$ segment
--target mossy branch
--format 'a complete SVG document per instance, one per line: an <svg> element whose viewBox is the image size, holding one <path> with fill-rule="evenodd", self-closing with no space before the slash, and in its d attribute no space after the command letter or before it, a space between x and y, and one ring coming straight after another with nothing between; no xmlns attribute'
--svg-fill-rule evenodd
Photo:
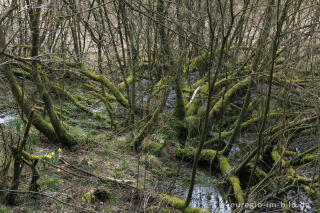
<svg viewBox="0 0 320 213"><path fill-rule="evenodd" d="M82 73L89 78L95 81L97 81L101 83L109 89L109 90L114 96L119 103L123 106L127 108L129 108L129 103L128 101L124 96L111 82L108 78L102 75L97 75L93 74L90 70L83 66L81 68Z"/></svg>
<svg viewBox="0 0 320 213"><path fill-rule="evenodd" d="M244 195L240 185L240 181L238 177L234 175L230 174L232 175L228 174L231 172L232 168L228 160L224 155L220 155L218 158L219 166L220 166L220 170L223 175L225 175L229 176L228 179L229 184L232 186L235 198L236 198L237 202L241 204L244 203Z"/></svg>
<svg viewBox="0 0 320 213"><path fill-rule="evenodd" d="M229 141L225 148L224 147L223 154L227 156L229 156L228 155L237 139L240 133L241 127L241 125L247 113L247 109L250 101L251 94L252 80L250 75L249 79L249 83L243 106L240 113L238 120L237 118L235 129L234 127L233 132Z"/></svg>
<svg viewBox="0 0 320 213"><path fill-rule="evenodd" d="M82 104L78 102L78 100L72 95L67 91L60 87L60 86L56 84L51 87L56 90L58 92L62 94L71 100L73 104L83 111L92 116L101 119L102 117L96 114L89 109L89 108Z"/></svg>
<svg viewBox="0 0 320 213"><path fill-rule="evenodd" d="M246 77L246 78L241 81L240 81L233 86L225 93L224 97L221 97L218 101L213 107L210 111L209 116L211 118L215 115L220 115L222 110L231 100L234 95L239 91L248 85L250 81L250 77Z"/></svg>
<svg viewBox="0 0 320 213"><path fill-rule="evenodd" d="M159 194L154 197L161 202L162 201L163 201L170 206L181 211L185 213L211 213L208 211L200 208L194 207L185 207L185 202L182 200L176 197L174 197L164 194Z"/></svg>

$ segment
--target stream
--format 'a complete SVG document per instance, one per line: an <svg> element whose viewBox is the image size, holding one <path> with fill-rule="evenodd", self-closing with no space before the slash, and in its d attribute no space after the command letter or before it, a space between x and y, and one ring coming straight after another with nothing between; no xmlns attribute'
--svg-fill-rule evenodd
<svg viewBox="0 0 320 213"><path fill-rule="evenodd" d="M210 172L201 168L200 167L197 171L196 179L194 187L193 194L190 205L192 207L198 207L207 210L211 212L220 213L231 213L232 209L228 203L226 196L225 197L226 193L223 188L217 187L214 183L217 178L210 174ZM183 164L180 171L180 175L177 180L173 191L173 195L183 200L187 197L188 192L189 188L189 184L192 171L192 165L188 164ZM164 183L165 186L169 183Z"/></svg>
<svg viewBox="0 0 320 213"><path fill-rule="evenodd" d="M216 177L207 170L200 167L197 171L196 179L194 187L193 194L190 205L192 207L197 207L210 211L208 212L223 213L231 213L232 209L227 198L227 192L216 184ZM187 197L189 188L192 170L192 165L185 163L183 163L173 191L173 195L183 200ZM295 204L296 208L304 212L315 212L312 201L308 198L304 196L298 196L294 199L291 197L296 196L296 192L291 190L286 197L292 201L292 204ZM10 121L19 118L17 114L10 112L0 112L0 125L8 125ZM174 91L170 90L169 100L166 105L166 111L172 111L174 106ZM245 144L253 142L256 137L255 134L247 134L240 138L239 141ZM234 146L230 154L231 158L235 162L240 158L237 154L242 147ZM169 182L166 178L162 182L160 191L167 192ZM299 153L303 148L305 149L306 144L299 141L298 145L301 145L296 148ZM95 112L95 113L103 111L104 107L102 106L97 106L91 110ZM308 203L304 206L301 206L302 203ZM236 154L234 157L233 154Z"/></svg>
<svg viewBox="0 0 320 213"><path fill-rule="evenodd" d="M4 114L0 113L0 124L4 124L5 125L7 124L12 120L18 117L16 116L18 115L4 113L2 113Z"/></svg>

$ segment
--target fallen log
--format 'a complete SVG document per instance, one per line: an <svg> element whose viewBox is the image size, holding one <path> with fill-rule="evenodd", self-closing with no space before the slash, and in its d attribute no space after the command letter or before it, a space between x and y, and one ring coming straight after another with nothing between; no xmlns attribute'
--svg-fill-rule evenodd
<svg viewBox="0 0 320 213"><path fill-rule="evenodd" d="M159 194L154 197L161 202L164 202L170 206L181 211L185 213L211 213L208 211L200 208L194 207L185 207L185 202L182 200L176 197L172 197L168 195L164 194Z"/></svg>
<svg viewBox="0 0 320 213"><path fill-rule="evenodd" d="M218 155L216 150L204 149L203 149L200 155L200 157L199 162L203 162L207 164L211 170L212 164L214 161L218 163L221 174L226 177L227 181L232 188L234 193L234 195L238 203L244 203L244 197L243 192L240 185L240 181L238 177L232 174L233 173L234 173L232 168L227 158L219 152ZM179 148L175 150L176 157L180 158L184 157L184 159L189 160L193 159L194 156L196 152L197 151L193 148L189 147L185 149L182 149Z"/></svg>

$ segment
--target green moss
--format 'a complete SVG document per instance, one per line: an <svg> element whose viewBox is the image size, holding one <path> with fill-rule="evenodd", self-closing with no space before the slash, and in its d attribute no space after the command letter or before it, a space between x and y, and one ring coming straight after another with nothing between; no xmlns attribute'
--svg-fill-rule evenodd
<svg viewBox="0 0 320 213"><path fill-rule="evenodd" d="M202 118L205 116L206 111L206 107L199 107L198 110L197 115Z"/></svg>
<svg viewBox="0 0 320 213"><path fill-rule="evenodd" d="M143 140L148 133L150 128L154 123L158 117L158 116L160 112L160 107L159 105L153 114L151 118L145 125L137 136L132 140L131 145L137 151L138 151Z"/></svg>
<svg viewBox="0 0 320 213"><path fill-rule="evenodd" d="M258 122L263 118L261 117L257 117L250 119L246 121L241 124L241 130L244 130L250 127ZM224 139L233 134L234 129L231 129L233 130L221 132L221 139ZM215 142L215 138L219 137L218 136L218 133L214 133L212 138L205 142L205 146L207 146L212 143ZM282 113L275 112L271 112L268 114L268 118L277 118L282 115L284 114Z"/></svg>
<svg viewBox="0 0 320 213"><path fill-rule="evenodd" d="M201 153L201 157L199 158L203 161L211 163L209 164L211 165L214 159L215 156L216 158L217 151L215 150L207 149L203 149Z"/></svg>
<svg viewBox="0 0 320 213"><path fill-rule="evenodd" d="M95 197L94 195L95 189L91 189L90 191L82 195L81 200L84 202L90 203L94 203L95 201Z"/></svg>
<svg viewBox="0 0 320 213"><path fill-rule="evenodd" d="M230 165L228 160L227 157L226 157L222 155L223 156L219 156L218 158L221 172L224 175L225 174L232 168L231 165Z"/></svg>
<svg viewBox="0 0 320 213"><path fill-rule="evenodd" d="M32 110L32 106L29 101L27 101L26 97L22 95L22 91L18 84L17 83L15 78L8 68L5 73L7 78L8 78L11 89L14 96L16 100L20 107L24 110L26 114L29 114ZM35 112L34 111L33 118L33 125L51 141L52 141L56 142L58 138L52 125L47 122L43 119L39 113ZM77 142L77 141L63 129L62 128L61 133L61 134L58 141L67 146L72 146L78 143Z"/></svg>
<svg viewBox="0 0 320 213"><path fill-rule="evenodd" d="M147 154L148 155L145 155L141 157L142 163L144 163L147 168L154 169L158 169L162 167L162 163L156 156Z"/></svg>
<svg viewBox="0 0 320 213"><path fill-rule="evenodd" d="M99 88L92 84L94 83L91 82L87 82L89 83L85 84L85 86L93 90L94 92L91 93L95 96L97 96L104 95L102 96L108 100L109 101L113 101L117 99L112 95L109 94L105 92L104 93L103 91L101 95L101 88ZM85 100L89 102L91 100Z"/></svg>
<svg viewBox="0 0 320 213"><path fill-rule="evenodd" d="M86 67L82 66L81 69L82 69L82 73L86 75L89 78L93 80L98 81L108 88L109 90L114 96L119 103L125 107L129 107L129 105L128 101L120 91L113 85L109 79L104 76L100 75L96 75L92 73Z"/></svg>
<svg viewBox="0 0 320 213"><path fill-rule="evenodd" d="M146 211L146 213L156 213L154 212L161 213L169 213L171 212L163 207L157 206L153 206L149 207Z"/></svg>
<svg viewBox="0 0 320 213"><path fill-rule="evenodd" d="M239 181L238 177L234 176L230 176L228 179L228 181L232 187L236 198L239 204L240 203L244 203L244 196L240 185L240 181ZM232 169L231 164L230 166L228 159L224 156L222 155L218 157L220 169L222 174L225 175L227 175L230 170Z"/></svg>
<svg viewBox="0 0 320 213"><path fill-rule="evenodd" d="M203 149L200 156L199 162L202 162L207 164L211 167L213 161L216 156L216 150L208 149ZM196 151L197 150L191 147L188 147L184 149L178 148L175 151L175 153L176 157L181 158L184 156L184 159L187 160L192 160L195 154Z"/></svg>
<svg viewBox="0 0 320 213"><path fill-rule="evenodd" d="M90 191L82 195L81 198L82 201L85 202L89 203L94 204L97 202L104 202L110 199L112 195L112 193L108 190L106 186L99 186L101 187L91 189Z"/></svg>
<svg viewBox="0 0 320 213"><path fill-rule="evenodd" d="M232 86L225 94L223 98L222 96L218 101L213 107L210 111L209 117L212 118L214 114L215 115L220 115L222 108L223 108L230 102L232 97L240 90L248 85L250 81L250 78L248 77L246 78Z"/></svg>
<svg viewBox="0 0 320 213"><path fill-rule="evenodd" d="M154 155L159 157L164 156L168 156L168 154L164 148L165 146L165 142L162 144L152 141L148 141L143 143L143 146L142 150L147 153L150 153Z"/></svg>
<svg viewBox="0 0 320 213"><path fill-rule="evenodd" d="M308 154L304 156L300 161L302 163L306 163L317 159L318 155L314 154Z"/></svg>
<svg viewBox="0 0 320 213"><path fill-rule="evenodd" d="M133 80L133 74L131 71L130 74L126 79L127 84L130 85L132 84ZM122 92L123 91L127 88L126 87L125 81L124 81L119 84L119 88Z"/></svg>
<svg viewBox="0 0 320 213"><path fill-rule="evenodd" d="M283 57L279 57L275 60L275 64L278 65L283 64L285 62L285 58Z"/></svg>
<svg viewBox="0 0 320 213"><path fill-rule="evenodd" d="M313 199L318 200L319 202L320 198L320 192L319 190L315 190L306 185L302 184L302 186L305 192L310 193ZM319 204L318 206L315 207L320 208Z"/></svg>
<svg viewBox="0 0 320 213"><path fill-rule="evenodd" d="M277 149L274 148L271 152L271 156L275 163L276 162L277 162L281 160L281 157L277 150ZM286 166L286 162L283 160L282 159L281 163L284 168Z"/></svg>
<svg viewBox="0 0 320 213"><path fill-rule="evenodd" d="M175 149L175 153L176 157L180 158L184 157L186 160L190 160L193 159L194 153L194 148L190 147L188 147L184 149L180 148Z"/></svg>
<svg viewBox="0 0 320 213"><path fill-rule="evenodd" d="M185 207L185 202L182 200L176 197L172 197L168 195L164 194L158 194L156 197L158 200L167 202L168 205L174 208L182 211L185 213L209 213L209 211L201 209L202 208L192 207Z"/></svg>
<svg viewBox="0 0 320 213"><path fill-rule="evenodd" d="M184 209L183 212L186 213L205 213L210 212L203 209L196 207L188 207Z"/></svg>
<svg viewBox="0 0 320 213"><path fill-rule="evenodd" d="M228 178L229 181L233 187L234 193L235 196L239 204L240 203L244 203L244 197L243 192L241 188L239 179L235 176L232 176Z"/></svg>
<svg viewBox="0 0 320 213"><path fill-rule="evenodd" d="M186 118L186 122L187 126L190 126L191 130L195 129L200 126L201 121L199 117L197 116L189 116L187 117Z"/></svg>
<svg viewBox="0 0 320 213"><path fill-rule="evenodd" d="M51 141L56 141L57 138L54 130L53 126L46 121L41 117L41 115L36 112L34 112L33 119L33 125L42 133Z"/></svg>
<svg viewBox="0 0 320 213"><path fill-rule="evenodd" d="M176 98L175 107L174 106L173 116L180 121L183 121L185 117L186 112L184 102L182 98L182 97L180 98Z"/></svg>
<svg viewBox="0 0 320 213"><path fill-rule="evenodd" d="M274 149L273 151L272 149L271 155L273 160L276 162L280 160L280 156L278 152L276 152L278 151Z"/></svg>
<svg viewBox="0 0 320 213"><path fill-rule="evenodd" d="M76 98L67 91L62 88L56 84L56 85L53 86L53 88L64 95L72 101L72 103L80 109L87 113L88 114L92 116L94 116L100 119L102 119L102 117L97 114L96 114L93 112L87 107L79 102L78 101Z"/></svg>
<svg viewBox="0 0 320 213"><path fill-rule="evenodd" d="M29 160L40 160L40 157L35 155L33 155L23 150L22 149L22 153L25 158Z"/></svg>
<svg viewBox="0 0 320 213"><path fill-rule="evenodd" d="M294 151L286 150L285 153L286 155L293 156L298 156L298 153Z"/></svg>
<svg viewBox="0 0 320 213"><path fill-rule="evenodd" d="M192 102L187 104L186 107L187 111L186 109L186 115L189 116L197 114L197 112L201 103L201 100L197 98L195 98Z"/></svg>
<svg viewBox="0 0 320 213"><path fill-rule="evenodd" d="M194 90L198 87L203 85L207 80L207 79L208 78L204 77L194 83L189 87L193 90Z"/></svg>
<svg viewBox="0 0 320 213"><path fill-rule="evenodd" d="M184 66L184 73L190 73L198 71L200 72L204 72L206 67L207 60L209 56L209 54L205 52L198 56L192 59L189 63Z"/></svg>

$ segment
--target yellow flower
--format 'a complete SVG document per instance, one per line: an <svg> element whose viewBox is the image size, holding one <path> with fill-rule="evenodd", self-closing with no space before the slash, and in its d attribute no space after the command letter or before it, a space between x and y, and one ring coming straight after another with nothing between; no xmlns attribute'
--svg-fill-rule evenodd
<svg viewBox="0 0 320 213"><path fill-rule="evenodd" d="M59 169L57 169L57 172L61 172L61 170Z"/></svg>
<svg viewBox="0 0 320 213"><path fill-rule="evenodd" d="M59 147L58 152L62 152L62 149L60 148Z"/></svg>
<svg viewBox="0 0 320 213"><path fill-rule="evenodd" d="M53 157L50 155L45 156L50 159Z"/></svg>
<svg viewBox="0 0 320 213"><path fill-rule="evenodd" d="M53 156L56 154L53 152L50 154Z"/></svg>

